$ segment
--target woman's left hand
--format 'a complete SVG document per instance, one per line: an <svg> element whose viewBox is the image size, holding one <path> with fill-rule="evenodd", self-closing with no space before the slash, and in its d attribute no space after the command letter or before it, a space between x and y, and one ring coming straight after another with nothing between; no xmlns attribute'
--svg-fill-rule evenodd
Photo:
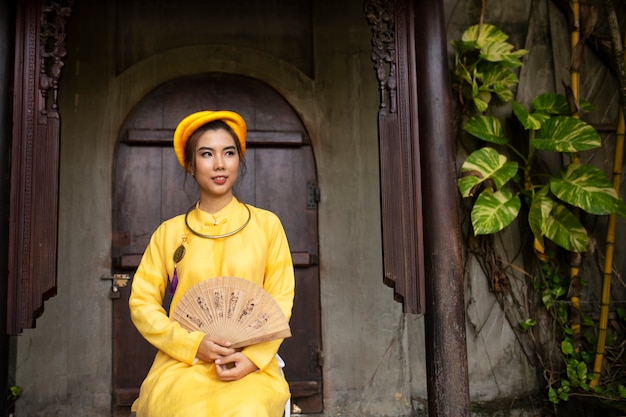
<svg viewBox="0 0 626 417"><path fill-rule="evenodd" d="M247 356L240 352L234 352L236 353L215 360L215 365L218 377L221 381L236 381L257 370L257 367Z"/></svg>

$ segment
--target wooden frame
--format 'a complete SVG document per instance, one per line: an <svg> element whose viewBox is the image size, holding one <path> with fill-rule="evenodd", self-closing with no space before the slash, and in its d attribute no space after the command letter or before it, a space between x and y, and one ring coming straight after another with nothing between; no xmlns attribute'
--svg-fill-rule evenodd
<svg viewBox="0 0 626 417"><path fill-rule="evenodd" d="M384 282L394 289L394 299L402 303L404 312L421 314L425 312L422 201L418 122L414 19L413 3L400 0L369 0L365 7L366 18L372 27L372 58L379 84L380 98L378 117L380 164L380 173Z"/></svg>
<svg viewBox="0 0 626 417"><path fill-rule="evenodd" d="M25 0L17 2L14 93L13 100L13 123L11 157L8 274L7 334L18 334L25 328L34 328L36 318L43 312L43 301L56 294L58 218L59 148L60 121L57 103L58 85L65 55L65 22L71 12L72 2L59 0Z"/></svg>

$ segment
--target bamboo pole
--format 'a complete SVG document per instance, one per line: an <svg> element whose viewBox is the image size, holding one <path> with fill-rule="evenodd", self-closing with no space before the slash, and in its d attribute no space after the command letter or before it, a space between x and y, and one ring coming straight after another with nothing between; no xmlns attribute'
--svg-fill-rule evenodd
<svg viewBox="0 0 626 417"><path fill-rule="evenodd" d="M594 375L589 385L592 389L599 383L604 355L608 321L609 307L614 254L616 221L617 215L614 213L609 215L606 239L606 253L603 270L603 282L598 330L597 346L593 369ZM623 113L620 108L620 114L617 131L613 169L613 186L619 196L624 145L625 125Z"/></svg>
<svg viewBox="0 0 626 417"><path fill-rule="evenodd" d="M580 36L580 2L577 0L571 0L574 21L570 37L571 54L570 77L570 86L575 110L571 117L580 118L579 106L580 98L580 67L582 60L582 47ZM580 307L580 293L581 289L580 280L580 266L582 257L580 253L572 252L569 257L570 271L570 287L569 291L570 299L570 323L572 331L572 340L575 351L579 351L582 341ZM578 163L580 158L576 152L571 155L572 163ZM574 214L578 215L577 210Z"/></svg>
<svg viewBox="0 0 626 417"><path fill-rule="evenodd" d="M574 97L576 101L576 109L579 108L580 90L580 66L582 54L581 52L582 46L580 43L580 2L577 0L571 0L571 4L573 13L574 20L571 34L570 35L570 41L572 61L570 67L570 85ZM576 112L571 116L578 118L580 114L577 109ZM574 159L573 162L577 162L578 155L574 155Z"/></svg>
<svg viewBox="0 0 626 417"><path fill-rule="evenodd" d="M624 146L624 137L626 129L624 117L626 112L626 83L625 56L619 30L619 26L613 2L609 0L605 0L604 3L610 28L612 51L615 60L620 88L620 108L616 139L613 172L613 186L619 196ZM614 255L616 214L610 214L607 228L606 247L606 253L603 271L603 284L600 311L600 316L598 324L598 336L593 370L594 374L589 386L594 389L599 383L605 351L606 336L608 324L608 319L611 285L613 259Z"/></svg>

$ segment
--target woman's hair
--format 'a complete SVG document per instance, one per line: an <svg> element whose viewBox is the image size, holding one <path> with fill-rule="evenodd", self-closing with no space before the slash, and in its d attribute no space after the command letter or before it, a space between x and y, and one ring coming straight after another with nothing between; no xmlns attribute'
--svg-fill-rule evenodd
<svg viewBox="0 0 626 417"><path fill-rule="evenodd" d="M205 124L197 129L189 138L185 145L184 156L187 174L195 172L195 154L198 141L202 134L207 131L214 131L222 129L229 133L234 140L235 144L240 160L239 174L236 182L235 187L239 184L245 175L247 168L241 152L241 144L235 132L228 124L221 120L216 120Z"/></svg>

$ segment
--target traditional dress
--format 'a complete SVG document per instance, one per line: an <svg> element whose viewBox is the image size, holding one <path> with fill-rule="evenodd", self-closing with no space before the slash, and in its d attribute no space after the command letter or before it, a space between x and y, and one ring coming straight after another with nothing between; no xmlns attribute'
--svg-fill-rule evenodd
<svg viewBox="0 0 626 417"><path fill-rule="evenodd" d="M280 417L289 395L289 388L277 363L276 354L282 340L270 341L246 347L241 351L260 369L237 381L223 382L218 379L214 365L197 360L195 356L204 335L197 331L189 332L168 317L162 305L162 300L176 268L178 283L172 302L170 311L174 311L177 303L185 292L200 281L219 276L232 276L247 279L263 287L278 302L286 317L290 319L294 293L294 273L291 256L284 230L277 216L268 211L249 206L250 220L246 227L234 235L216 239L203 238L195 235L186 228L184 214L165 221L154 233L134 277L129 303L132 320L139 331L158 351L152 366L141 387L140 394L132 408L139 417L220 417L239 416ZM192 230L209 235L224 234L235 230L246 222L249 215L245 205L233 198L227 206L214 215L195 209L189 213L187 221ZM187 252L178 264L174 265L173 254L183 242Z"/></svg>

